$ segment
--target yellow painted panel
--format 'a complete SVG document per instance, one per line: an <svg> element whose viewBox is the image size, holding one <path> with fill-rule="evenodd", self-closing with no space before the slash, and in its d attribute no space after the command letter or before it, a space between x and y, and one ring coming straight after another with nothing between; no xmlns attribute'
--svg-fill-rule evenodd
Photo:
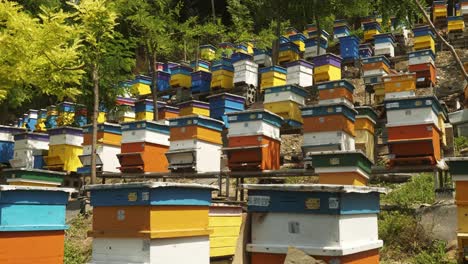
<svg viewBox="0 0 468 264"><path fill-rule="evenodd" d="M290 62L295 61L300 59L300 58L299 54L291 50L288 50L284 51L280 51L279 54L279 59L278 57L279 63L287 62Z"/></svg>
<svg viewBox="0 0 468 264"><path fill-rule="evenodd" d="M83 148L78 146L64 145L53 145L49 146L49 150L48 157L46 157L46 162L48 167L53 166L51 167L63 165L63 170L69 172L76 172L78 168L82 166L79 156L83 154Z"/></svg>
<svg viewBox="0 0 468 264"><path fill-rule="evenodd" d="M137 120L135 118L127 117L121 117L119 120L119 122L129 122Z"/></svg>
<svg viewBox="0 0 468 264"><path fill-rule="evenodd" d="M306 51L305 50L305 43L303 41L299 40L292 42L299 46L299 50L302 52Z"/></svg>
<svg viewBox="0 0 468 264"><path fill-rule="evenodd" d="M330 81L337 80L341 80L341 68L331 65L325 65L315 68L314 69L314 78L315 82Z"/></svg>
<svg viewBox="0 0 468 264"><path fill-rule="evenodd" d="M219 227L214 227L210 225L209 224L210 229L213 229L213 234L212 232L211 237L218 237L239 236L240 229L240 225L238 226Z"/></svg>
<svg viewBox="0 0 468 264"><path fill-rule="evenodd" d="M232 246L236 246L238 238L238 236L234 236L236 237L210 237L210 247L216 248L217 247L223 247Z"/></svg>
<svg viewBox="0 0 468 264"><path fill-rule="evenodd" d="M355 143L356 149L363 151L369 159L373 161L374 159L375 139L374 135L367 130L360 130L356 129L356 134Z"/></svg>
<svg viewBox="0 0 468 264"><path fill-rule="evenodd" d="M450 23L449 21L448 28L448 32L455 31L463 31L465 27L464 25L464 21L460 21L462 23L458 23L458 20L453 22L457 22L457 23Z"/></svg>
<svg viewBox="0 0 468 264"><path fill-rule="evenodd" d="M319 184L327 184L344 185L365 186L367 185L367 179L358 173L356 172L341 172L339 173L320 173L319 176Z"/></svg>
<svg viewBox="0 0 468 264"><path fill-rule="evenodd" d="M186 107L180 109L179 116L183 116L194 115L200 115L209 117L210 115L210 111L211 110L197 107Z"/></svg>
<svg viewBox="0 0 468 264"><path fill-rule="evenodd" d="M212 72L212 78L220 77L221 76L225 76L232 77L234 76L234 72L225 70L219 70Z"/></svg>
<svg viewBox="0 0 468 264"><path fill-rule="evenodd" d="M153 120L154 117L154 113L152 112L138 112L140 113L136 113L136 120L151 120L149 121Z"/></svg>
<svg viewBox="0 0 468 264"><path fill-rule="evenodd" d="M191 76L186 75L182 74L174 74L176 75L172 75L170 81L170 85L173 87L177 87L190 88L191 86Z"/></svg>
<svg viewBox="0 0 468 264"><path fill-rule="evenodd" d="M103 112L99 112L98 117L98 123L103 123L107 121L107 113Z"/></svg>
<svg viewBox="0 0 468 264"><path fill-rule="evenodd" d="M461 233L468 233L468 206L466 205L457 205L458 224L458 232Z"/></svg>
<svg viewBox="0 0 468 264"><path fill-rule="evenodd" d="M286 80L286 74L285 74L278 72L274 71L270 71L261 74L261 78L264 79L275 78L282 79Z"/></svg>
<svg viewBox="0 0 468 264"><path fill-rule="evenodd" d="M29 186L46 187L57 187L61 184L50 183L50 184L45 183L31 182L23 182L19 181L17 182L13 181L9 181L8 184L8 185L21 186Z"/></svg>
<svg viewBox="0 0 468 264"><path fill-rule="evenodd" d="M239 226L240 228L242 221L242 217L240 216L210 216L209 219L209 226L212 227L226 227Z"/></svg>
<svg viewBox="0 0 468 264"><path fill-rule="evenodd" d="M74 113L62 112L57 117L57 126L69 126L73 124L74 122Z"/></svg>
<svg viewBox="0 0 468 264"><path fill-rule="evenodd" d="M201 49L200 51L200 55L201 59L211 61L215 59L215 51L214 51L210 49Z"/></svg>
<svg viewBox="0 0 468 264"><path fill-rule="evenodd" d="M217 75L219 76L213 76L211 83L211 88L231 89L233 88L233 76L221 75Z"/></svg>
<svg viewBox="0 0 468 264"><path fill-rule="evenodd" d="M295 102L289 101L282 101L284 102L264 103L264 108L267 110L279 115L285 119L290 119L298 122L303 123L302 115L301 114L300 105Z"/></svg>
<svg viewBox="0 0 468 264"><path fill-rule="evenodd" d="M218 257L227 256L231 256L235 254L236 247L234 246L230 247L222 247L210 248L210 257Z"/></svg>
<svg viewBox="0 0 468 264"><path fill-rule="evenodd" d="M132 86L133 93L135 93L139 95L144 95L151 94L151 90L150 85L142 83L137 83L133 85Z"/></svg>
<svg viewBox="0 0 468 264"><path fill-rule="evenodd" d="M367 41L373 39L373 36L380 33L377 29L372 29L374 30L369 30L364 32L364 40Z"/></svg>

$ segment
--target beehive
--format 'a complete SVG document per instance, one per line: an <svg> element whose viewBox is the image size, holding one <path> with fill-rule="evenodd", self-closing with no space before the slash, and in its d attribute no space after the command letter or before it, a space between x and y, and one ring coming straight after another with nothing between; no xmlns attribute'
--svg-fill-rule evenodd
<svg viewBox="0 0 468 264"><path fill-rule="evenodd" d="M382 82L382 77L390 73L390 62L385 56L381 55L379 56L370 57L362 59L362 69L363 73L364 83L370 85L380 83Z"/></svg>
<svg viewBox="0 0 468 264"><path fill-rule="evenodd" d="M303 127L304 133L320 132L324 132L341 131L345 132L352 136L355 136L355 131L354 124L357 113L353 108L344 103L340 103L338 104L323 105L313 106L308 106L302 107L302 116L304 121L304 125Z"/></svg>
<svg viewBox="0 0 468 264"><path fill-rule="evenodd" d="M193 100L189 101L187 101L177 105L180 110L179 112L179 116L200 115L209 117L210 115L210 108L209 103L201 101Z"/></svg>
<svg viewBox="0 0 468 264"><path fill-rule="evenodd" d="M362 44L360 45L359 46L359 55L361 59L366 58L373 56L373 50L371 45L369 44Z"/></svg>
<svg viewBox="0 0 468 264"><path fill-rule="evenodd" d="M50 170L72 172L76 172L78 168L82 166L79 156L83 154L83 128L63 127L58 127L47 131L49 135L49 149L48 156L43 158L46 164L46 168Z"/></svg>
<svg viewBox="0 0 468 264"><path fill-rule="evenodd" d="M436 21L439 19L443 19L447 18L447 6L446 1L442 0L443 1L433 1L432 10L433 8L433 20Z"/></svg>
<svg viewBox="0 0 468 264"><path fill-rule="evenodd" d="M192 81L191 91L193 94L202 93L206 93L210 91L211 86L212 76L211 72L203 71L196 71L191 73L191 83Z"/></svg>
<svg viewBox="0 0 468 264"><path fill-rule="evenodd" d="M116 184L96 185L86 186L86 190L91 192L91 204L93 208L93 229L87 234L93 238L92 252L92 263L182 263L209 264L210 250L209 235L213 232L209 227L209 206L211 202L211 192L214 188L209 185L148 182L144 183Z"/></svg>
<svg viewBox="0 0 468 264"><path fill-rule="evenodd" d="M107 122L107 113L108 111L105 105L101 103L100 102L98 109L98 114L97 121L98 123L102 123ZM75 115L75 119L76 121L76 117Z"/></svg>
<svg viewBox="0 0 468 264"><path fill-rule="evenodd" d="M314 28L308 28L306 33L304 32L305 35L310 39L321 39L327 42L327 48L328 46L328 41L330 38L330 34L326 31L322 29L321 28L320 33L316 27Z"/></svg>
<svg viewBox="0 0 468 264"><path fill-rule="evenodd" d="M0 125L0 163L3 164L9 164L10 160L13 159L14 155L14 150L15 140L14 135L26 132L25 129L16 127L6 126Z"/></svg>
<svg viewBox="0 0 468 264"><path fill-rule="evenodd" d="M299 49L300 52L304 52L305 50L305 42L307 38L304 34L297 32L297 33L289 35L289 37L290 41L297 45Z"/></svg>
<svg viewBox="0 0 468 264"><path fill-rule="evenodd" d="M373 40L374 36L378 34L382 33L382 30L379 23L377 22L366 22L368 23L363 23L364 35L364 41L369 41Z"/></svg>
<svg viewBox="0 0 468 264"><path fill-rule="evenodd" d="M75 105L74 103L68 102L62 102L57 105L58 113L58 115L56 120L57 122L57 126L69 126L73 124L74 123Z"/></svg>
<svg viewBox="0 0 468 264"><path fill-rule="evenodd" d="M25 115L27 115L27 118L26 127L28 131L33 131L35 130L38 119L38 112L40 111L33 109L29 109Z"/></svg>
<svg viewBox="0 0 468 264"><path fill-rule="evenodd" d="M191 76L192 71L193 73L193 69L190 67L182 65L179 65L171 69L171 73L170 86L174 88L190 88L192 83Z"/></svg>
<svg viewBox="0 0 468 264"><path fill-rule="evenodd" d="M328 54L321 55L313 58L314 68L314 82L317 83L325 81L341 80L341 64L342 58L333 54L328 53Z"/></svg>
<svg viewBox="0 0 468 264"><path fill-rule="evenodd" d="M340 56L345 60L354 60L359 59L359 46L360 40L358 37L354 36L345 36L339 38L340 52Z"/></svg>
<svg viewBox="0 0 468 264"><path fill-rule="evenodd" d="M468 14L468 2L466 0L462 0L460 4L461 4L460 11L461 9L461 15L465 16L466 15Z"/></svg>
<svg viewBox="0 0 468 264"><path fill-rule="evenodd" d="M223 149L228 155L228 165L231 171L248 170L274 170L279 169L280 163L280 149L281 139L279 135L279 130L283 120L280 116L274 114L266 110L250 110L239 112L227 113L230 126L228 132L228 147Z"/></svg>
<svg viewBox="0 0 468 264"><path fill-rule="evenodd" d="M109 121L112 121L120 123L121 122L125 122L134 121L136 116L135 111L135 104L136 100L132 98L118 97L117 96L116 103L118 110L113 113L112 117L109 118Z"/></svg>
<svg viewBox="0 0 468 264"><path fill-rule="evenodd" d="M45 126L46 124L46 129L53 128L55 128L57 125L58 112L56 106L52 105L53 106L49 106L45 109L47 109L47 116Z"/></svg>
<svg viewBox="0 0 468 264"><path fill-rule="evenodd" d="M414 65L425 64L430 63L435 65L435 56L434 52L430 49L425 49L427 50L422 50L410 52L408 55L409 58L408 63L409 66Z"/></svg>
<svg viewBox="0 0 468 264"><path fill-rule="evenodd" d="M153 100L147 99L142 99L135 102L135 114L136 120L153 120L154 118L154 104ZM158 110L165 106L166 104L165 102L159 101L157 103ZM158 114L159 116L159 111Z"/></svg>
<svg viewBox="0 0 468 264"><path fill-rule="evenodd" d="M64 259L64 232L68 227L65 222L65 209L71 189L59 188L50 188L27 186L18 186L2 185L0 188L1 217L0 224L0 245L2 249L2 253L0 256L0 262L5 263L36 263L40 264L57 263L63 263Z"/></svg>
<svg viewBox="0 0 468 264"><path fill-rule="evenodd" d="M233 89L234 68L231 61L228 59L224 58L220 60L215 62L214 63L212 69L212 74L211 89Z"/></svg>
<svg viewBox="0 0 468 264"><path fill-rule="evenodd" d="M251 227L252 232L251 241L246 247L247 251L251 253L251 263L283 264L289 247L295 247L316 258L328 260L332 263L379 263L379 255L378 250L384 243L378 239L377 215L379 211L379 196L384 189L376 188L348 186L314 185L277 185L273 184L261 185L252 184L242 186L248 190L248 212L252 218Z"/></svg>
<svg viewBox="0 0 468 264"><path fill-rule="evenodd" d="M333 36L335 41L342 37L345 37L350 36L350 31L351 31L346 21L347 20L335 20L334 25L333 32Z"/></svg>
<svg viewBox="0 0 468 264"><path fill-rule="evenodd" d="M216 258L233 256L235 253L239 236L242 220L242 207L240 206L218 203L212 203L209 209L209 223L208 227L214 231L210 236L210 258Z"/></svg>
<svg viewBox="0 0 468 264"><path fill-rule="evenodd" d="M210 72L211 70L211 64L209 61L201 60L203 59L199 59L194 61L193 60L190 64L191 69L192 68L194 72L199 71L206 72Z"/></svg>
<svg viewBox="0 0 468 264"><path fill-rule="evenodd" d="M6 169L2 172L6 179L9 185L24 186L53 187L57 187L61 185L66 174L63 172L58 172L45 170L35 169L14 168L12 169Z"/></svg>
<svg viewBox="0 0 468 264"><path fill-rule="evenodd" d="M254 49L254 62L258 64L261 67L268 67L272 66L271 50L265 49Z"/></svg>
<svg viewBox="0 0 468 264"><path fill-rule="evenodd" d="M170 128L170 146L169 151L165 153L169 163L169 170L176 171L185 170L199 172L209 172L220 171L221 149L222 145L221 134L223 127L223 122L203 116L192 115L169 120Z"/></svg>
<svg viewBox="0 0 468 264"><path fill-rule="evenodd" d="M395 55L395 50L394 52L395 47L395 43L396 41L392 33L380 33L382 34L378 34L374 35L374 53L376 56L381 55L386 55L390 57L394 57Z"/></svg>
<svg viewBox="0 0 468 264"><path fill-rule="evenodd" d="M377 113L370 107L366 106L357 107L358 114L356 117L355 127L356 133L356 138L355 143L356 149L360 150L365 153L368 158L372 161L374 161L375 143L375 129L376 123L378 119Z"/></svg>
<svg viewBox="0 0 468 264"><path fill-rule="evenodd" d="M228 93L221 93L219 94L215 94L208 97L210 108L210 117L224 122L225 126L229 127L228 119L226 114L228 113L242 111L245 109L245 99L244 97Z"/></svg>
<svg viewBox="0 0 468 264"><path fill-rule="evenodd" d="M305 45L304 58L306 59L310 59L317 56L326 54L328 46L328 41L320 37L317 41L317 38L310 38L305 41Z"/></svg>
<svg viewBox="0 0 468 264"><path fill-rule="evenodd" d="M284 43L281 43L279 49L278 61L281 65L281 63L285 63L295 61L300 59L300 53L299 46L292 42L288 42Z"/></svg>
<svg viewBox="0 0 468 264"><path fill-rule="evenodd" d="M329 104L341 102L343 98L349 106L353 106L354 100L353 95L355 88L353 84L348 81L343 79L344 80L331 81L327 82L323 82L317 85L318 94L319 100L319 104Z"/></svg>
<svg viewBox="0 0 468 264"><path fill-rule="evenodd" d="M117 155L120 163L120 170L123 172L164 172L168 171L168 163L165 154L169 148L169 126L164 123L151 121L141 120L142 121L137 121L122 123L122 130L121 153Z"/></svg>
<svg viewBox="0 0 468 264"><path fill-rule="evenodd" d="M462 16L452 16L447 18L448 22L448 27L447 29L449 33L452 32L459 32L464 30L465 26L464 20Z"/></svg>
<svg viewBox="0 0 468 264"><path fill-rule="evenodd" d="M426 64L410 65L408 67L409 72L415 73L416 75L416 85L418 88L433 87L436 85L436 69L433 63L424 63Z"/></svg>
<svg viewBox="0 0 468 264"><path fill-rule="evenodd" d="M97 155L96 160L96 164L99 170L103 172L119 172L119 161L117 156L121 151L121 147L122 135L121 126L117 124L106 123L98 124L97 133L97 140L96 151ZM82 166L78 170L79 173L87 175L91 173L91 160L92 148L91 150L93 130L92 125L83 126L84 141L83 139L83 155L79 156Z"/></svg>
<svg viewBox="0 0 468 264"><path fill-rule="evenodd" d="M10 161L11 167L16 168L34 168L35 160L35 156L34 154L38 151L45 151L49 149L49 137L47 134L37 133L19 133L14 135L14 142L15 140L14 149L14 157Z"/></svg>
<svg viewBox="0 0 468 264"><path fill-rule="evenodd" d="M88 124L87 115L87 110L86 106L77 104L75 107L74 124L75 125L79 127L81 127L87 124Z"/></svg>
<svg viewBox="0 0 468 264"><path fill-rule="evenodd" d="M180 111L178 107L171 106L167 105L165 105L158 109L158 120L165 120L173 118L179 117L179 115Z"/></svg>
<svg viewBox="0 0 468 264"><path fill-rule="evenodd" d="M132 93L138 96L141 96L151 94L151 77L143 75L137 75L134 80L133 79L130 83L132 91Z"/></svg>
<svg viewBox="0 0 468 264"><path fill-rule="evenodd" d="M233 60L234 74L233 80L234 84L246 84L251 86L258 87L258 64L254 63L252 55L248 55L248 57L239 58L235 60L236 59L230 58Z"/></svg>
<svg viewBox="0 0 468 264"><path fill-rule="evenodd" d="M413 38L414 46L414 50L418 51L419 50L431 49L434 54L436 53L435 48L435 36L429 26L421 26L413 28L414 40Z"/></svg>
<svg viewBox="0 0 468 264"><path fill-rule="evenodd" d="M313 85L313 64L304 60L294 61L289 63L285 65L287 70L286 83L288 85L297 85L303 87L308 87Z"/></svg>
<svg viewBox="0 0 468 264"><path fill-rule="evenodd" d="M266 89L267 88L277 86L281 86L286 84L286 80L287 72L285 68L278 66L270 66L272 67L261 68L260 71L261 77L260 90L262 91Z"/></svg>
<svg viewBox="0 0 468 264"><path fill-rule="evenodd" d="M414 92L416 89L416 75L413 73L409 73L405 74L401 74L384 76L382 79L384 86L386 98L390 98L387 96L391 96L392 93L398 93L397 96L400 97L408 96L410 94L407 92Z"/></svg>
<svg viewBox="0 0 468 264"><path fill-rule="evenodd" d="M218 44L218 50L219 48L221 50L221 54L223 58L229 58L231 55L235 50L234 44L229 42L223 42Z"/></svg>
<svg viewBox="0 0 468 264"><path fill-rule="evenodd" d="M284 118L285 122L291 126L296 127L300 127L303 121L302 120L300 107L305 105L305 99L308 95L307 91L297 86L293 85L287 85L285 86L278 86L265 89L265 97L263 105L265 109L280 116Z"/></svg>
<svg viewBox="0 0 468 264"><path fill-rule="evenodd" d="M211 61L215 59L216 55L216 47L210 44L205 44L207 45L202 45L199 47L200 57L204 60Z"/></svg>

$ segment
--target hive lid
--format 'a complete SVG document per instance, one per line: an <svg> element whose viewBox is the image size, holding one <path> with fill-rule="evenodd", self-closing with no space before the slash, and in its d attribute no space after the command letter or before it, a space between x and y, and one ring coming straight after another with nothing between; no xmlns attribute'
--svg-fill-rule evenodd
<svg viewBox="0 0 468 264"><path fill-rule="evenodd" d="M4 169L1 171L10 173L19 172L24 172L39 173L43 173L53 175L66 176L67 174L66 172L54 171L38 169L22 168L11 168L7 169Z"/></svg>
<svg viewBox="0 0 468 264"><path fill-rule="evenodd" d="M254 190L270 190L285 191L308 192L322 192L345 193L383 193L383 194L387 193L387 189L380 187L357 186L347 185L342 185L320 184L243 184L242 187L243 189Z"/></svg>
<svg viewBox="0 0 468 264"><path fill-rule="evenodd" d="M0 192L5 191L48 191L63 192L72 193L76 192L76 190L72 188L49 187L27 186L7 185L0 185Z"/></svg>
<svg viewBox="0 0 468 264"><path fill-rule="evenodd" d="M191 183L185 183L163 182L136 182L134 183L124 183L106 184L102 184L90 185L84 186L84 190L90 191L91 190L95 190L118 189L141 188L148 188L152 189L159 188L185 188L200 189L204 189L217 190L218 188L210 185Z"/></svg>

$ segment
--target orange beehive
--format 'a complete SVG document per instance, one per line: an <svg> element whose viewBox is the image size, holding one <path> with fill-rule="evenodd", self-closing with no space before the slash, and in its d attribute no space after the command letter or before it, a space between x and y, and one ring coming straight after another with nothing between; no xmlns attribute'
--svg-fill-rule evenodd
<svg viewBox="0 0 468 264"><path fill-rule="evenodd" d="M379 264L379 249L370 250L349 255L341 256L312 256L316 259L325 261L327 263L354 264ZM284 254L258 253L251 253L251 264L283 264L285 261L286 255Z"/></svg>
<svg viewBox="0 0 468 264"><path fill-rule="evenodd" d="M325 184L346 185L363 186L367 186L368 180L368 178L364 177L361 173L357 172L333 172L329 173L321 172L319 175L319 184Z"/></svg>
<svg viewBox="0 0 468 264"><path fill-rule="evenodd" d="M461 205L468 205L468 181L456 181L455 184L455 198L456 204Z"/></svg>
<svg viewBox="0 0 468 264"><path fill-rule="evenodd" d="M319 99L322 101L324 100L328 100L344 98L350 102L354 102L353 93L355 88L353 84L348 81L344 80L340 80L336 81L333 81L321 83L317 86Z"/></svg>
<svg viewBox="0 0 468 264"><path fill-rule="evenodd" d="M232 171L239 170L275 170L280 168L280 141L265 136L257 135L249 136L228 137L228 148L223 149L228 153L228 166Z"/></svg>
<svg viewBox="0 0 468 264"><path fill-rule="evenodd" d="M384 84L385 93L391 93L398 92L411 91L416 90L416 74L414 73L409 73L405 74L401 74L384 76L382 79Z"/></svg>
<svg viewBox="0 0 468 264"><path fill-rule="evenodd" d="M179 108L171 106L165 105L158 109L158 118L159 120L166 119L176 118L179 117Z"/></svg>
<svg viewBox="0 0 468 264"><path fill-rule="evenodd" d="M310 117L304 118L303 130L305 133L310 132L320 132L337 131L341 130L355 137L355 125L353 121L349 119L344 116L336 115L328 115L330 116L318 117Z"/></svg>
<svg viewBox="0 0 468 264"><path fill-rule="evenodd" d="M179 127L170 127L170 141L197 139L216 144L222 144L222 140L220 136L220 132L215 130L200 126L196 125L189 125L191 126Z"/></svg>
<svg viewBox="0 0 468 264"><path fill-rule="evenodd" d="M63 263L64 259L64 230L59 230L57 231L31 231L9 232L0 232L0 263L5 264L56 264Z"/></svg>
<svg viewBox="0 0 468 264"><path fill-rule="evenodd" d="M165 154L170 147L162 145L146 142L137 142L135 143L125 143L121 145L121 154L118 155L121 166L120 169L123 172L168 172L168 162Z"/></svg>
<svg viewBox="0 0 468 264"><path fill-rule="evenodd" d="M426 64L409 65L408 68L409 72L412 72L416 73L416 83L417 87L421 87L422 88L424 87L435 86L436 82L436 70L435 66L431 63L424 63Z"/></svg>
<svg viewBox="0 0 468 264"><path fill-rule="evenodd" d="M120 145L121 137L121 135L111 133L107 133L103 131L97 133L97 135L98 143L102 144L113 145ZM84 136L83 142L83 146L90 145L92 145L92 133L85 133Z"/></svg>
<svg viewBox="0 0 468 264"><path fill-rule="evenodd" d="M363 72L377 70L383 70L388 73L390 73L390 70L388 66L382 61L378 61L380 62L367 63L362 65L362 70Z"/></svg>
<svg viewBox="0 0 468 264"><path fill-rule="evenodd" d="M375 134L375 123L373 120L366 116L358 116L356 117L355 126L355 130L366 130L370 132L371 134Z"/></svg>

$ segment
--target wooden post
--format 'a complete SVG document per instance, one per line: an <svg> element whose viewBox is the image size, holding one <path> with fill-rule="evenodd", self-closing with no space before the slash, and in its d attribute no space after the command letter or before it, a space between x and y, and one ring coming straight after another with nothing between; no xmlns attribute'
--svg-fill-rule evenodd
<svg viewBox="0 0 468 264"><path fill-rule="evenodd" d="M230 178L229 173L226 173L225 185L226 191L225 189L226 197L227 198L229 198L230 192Z"/></svg>

